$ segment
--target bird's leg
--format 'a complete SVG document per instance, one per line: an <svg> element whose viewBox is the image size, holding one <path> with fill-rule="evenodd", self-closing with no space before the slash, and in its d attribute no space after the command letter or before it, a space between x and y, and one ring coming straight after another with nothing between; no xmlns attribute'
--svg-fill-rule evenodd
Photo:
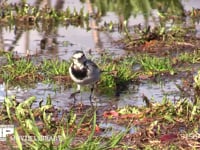
<svg viewBox="0 0 200 150"><path fill-rule="evenodd" d="M71 94L69 98L74 98L74 105L75 107L76 100L77 100L75 96L76 96L76 94L80 93L80 85L78 83L77 87L77 91Z"/></svg>
<svg viewBox="0 0 200 150"><path fill-rule="evenodd" d="M89 97L91 105L93 106L92 97L94 90L94 85L92 85L91 90L90 97Z"/></svg>
<svg viewBox="0 0 200 150"><path fill-rule="evenodd" d="M80 91L77 91L73 93L70 95L70 98L74 98L74 106L75 106L77 99L76 98L76 94L80 93Z"/></svg>

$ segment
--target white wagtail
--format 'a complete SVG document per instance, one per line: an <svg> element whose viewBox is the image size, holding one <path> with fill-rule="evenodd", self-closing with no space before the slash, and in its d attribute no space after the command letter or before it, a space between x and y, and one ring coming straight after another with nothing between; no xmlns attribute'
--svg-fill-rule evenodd
<svg viewBox="0 0 200 150"><path fill-rule="evenodd" d="M74 94L73 92L70 97L74 97L74 101L76 100L75 98L75 94L80 93L81 84L82 85L91 85L90 101L92 105L92 96L94 88L94 84L100 79L100 76L101 72L97 65L92 61L86 58L85 53L84 55L83 51L77 51L73 54L72 58L72 62L73 61L69 68L69 73L72 80L76 83L77 83L77 90Z"/></svg>

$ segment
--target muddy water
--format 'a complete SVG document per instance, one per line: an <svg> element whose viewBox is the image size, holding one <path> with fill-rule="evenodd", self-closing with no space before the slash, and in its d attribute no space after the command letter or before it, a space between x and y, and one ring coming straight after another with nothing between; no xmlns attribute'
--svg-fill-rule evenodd
<svg viewBox="0 0 200 150"><path fill-rule="evenodd" d="M68 61L75 49L76 50L83 50L86 54L90 49L94 55L99 57L101 52L106 52L114 54L117 56L126 54L126 51L112 44L112 41L120 39L123 35L123 34L116 31L111 32L107 32L96 30L96 26L93 24L94 20L90 20L90 26L92 29L88 31L84 29L79 27L71 26L64 27L60 25L55 29L50 32L43 31L41 26L39 23L39 30L32 29L27 31L22 30L16 26L12 26L11 29L4 28L0 28L1 38L0 49L11 50L22 56L28 53L32 54L36 54L40 57L44 57L48 58L57 57ZM175 99L179 97L179 91L175 84L182 84L180 80L167 80L165 81L160 81L155 83L152 81L145 81L138 85L129 85L129 89L120 95L115 102L117 106L121 107L125 105L143 105L142 94L153 100L158 101L162 100L163 96L167 96L171 99ZM24 99L34 95L37 96L38 101L35 104L36 106L41 99L45 99L49 94L53 100L53 104L59 107L68 107L70 102L73 100L67 98L74 89L65 89L57 85L50 85L41 83L37 83L34 87L25 88L19 87L9 87L8 90L4 84L0 85L0 101L2 102L5 96L9 96L14 95L20 100L24 100ZM67 0L64 2L63 9L69 6L71 9L75 8L79 11L83 6L85 11L89 11L91 6L86 3L82 3L77 0ZM99 25L103 25L105 21L106 22L112 21L114 23L119 21L117 15L113 12L108 12L102 19ZM146 22L145 21L142 14L138 14L138 15L134 17L130 17L129 22L129 27L140 23L142 24ZM200 3L195 0L189 1L183 1L182 4L186 10L190 10L194 7L195 8L200 8ZM106 105L106 101L107 102L113 99L104 95L98 95L97 101L99 105ZM89 92L84 91L81 97L79 97L82 101L84 103L89 105ZM41 48L40 43L43 38L49 39L47 45L43 48ZM196 23L197 36L200 36L200 24ZM56 2L52 0L49 6L54 7ZM149 24L153 25L152 18L149 18ZM32 5L35 5L34 1L26 1ZM15 32L20 34L19 38L17 40ZM45 5L45 1L39 6L41 7ZM11 0L8 2L19 2L17 1Z"/></svg>

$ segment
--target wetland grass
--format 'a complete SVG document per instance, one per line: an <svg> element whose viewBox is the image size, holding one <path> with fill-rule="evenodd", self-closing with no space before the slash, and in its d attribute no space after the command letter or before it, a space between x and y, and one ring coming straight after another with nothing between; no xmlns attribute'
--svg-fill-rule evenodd
<svg viewBox="0 0 200 150"><path fill-rule="evenodd" d="M112 59L110 56L104 56L104 57L99 64L100 64L101 69L104 71L101 76L101 80L100 81L99 86L101 89L105 89L102 91L106 91L108 95L112 95L117 92L118 88L122 87L122 89L127 86L127 84L131 82L136 76L135 72L133 72L133 65L136 61L134 57L125 57Z"/></svg>
<svg viewBox="0 0 200 150"><path fill-rule="evenodd" d="M174 72L171 61L170 60L168 57L159 57L147 55L141 55L143 56L139 56L138 60L142 67L143 67L144 71L148 72L150 71L154 73L158 73L167 72L173 73Z"/></svg>
<svg viewBox="0 0 200 150"><path fill-rule="evenodd" d="M104 71L101 76L101 80L97 85L99 88L99 92L109 95L116 95L120 91L126 88L128 84L144 75L151 75L150 77L157 75L162 75L170 73L172 76L176 72L181 69L181 65L174 65L177 63L181 63L182 61L193 62L199 63L198 62L199 57L195 54L199 52L193 52L195 53L190 55L188 54L184 54L179 56L175 58L169 57L160 57L154 56L147 54L137 54L133 56L126 56L117 58L113 58L108 55L103 56L102 58L96 61L100 69ZM71 81L68 73L68 69L70 64L70 62L62 60L54 59L51 60L45 59L38 61L37 58L15 58L11 53L7 53L3 55L7 59L7 63L2 65L0 71L0 76L5 83L12 83L10 84L19 83L33 83L41 82L52 83L59 80L59 83L65 83L69 85L73 85ZM141 66L138 70L134 70L134 65L138 64ZM174 63L173 59L179 60Z"/></svg>
<svg viewBox="0 0 200 150"><path fill-rule="evenodd" d="M69 62L63 61L61 61L57 59L52 59L50 60L44 59L42 63L41 63L39 68L41 69L41 73L49 79L53 80L54 78L55 80L58 79L60 77L61 77L68 79L69 74L68 74Z"/></svg>
<svg viewBox="0 0 200 150"><path fill-rule="evenodd" d="M37 81L39 78L39 74L37 74L37 66L35 66L33 62L24 58L21 58L15 61L12 55L12 54L7 53L6 55L8 63L2 66L1 67L1 71L0 69L1 75L0 75L6 83L11 82L15 80L16 82L24 80L22 81L24 82L31 83Z"/></svg>
<svg viewBox="0 0 200 150"><path fill-rule="evenodd" d="M37 101L36 97L31 97L18 104L16 97L7 97L4 102L1 108L1 115L0 113L1 122L5 124L14 124L15 128L14 137L7 139L12 147L17 147L20 149L58 149L62 150L67 149L115 149L119 148L126 149L148 148L161 149L174 147L180 149L191 148L195 149L198 148L198 141L199 119L200 109L199 105L193 103L187 99L180 99L174 103L165 97L161 103L151 103L151 107L141 106L129 106L108 112L102 112L103 114L97 116L96 111L90 109L84 110L81 114L73 110L67 112L57 109L52 105L47 103L34 108L32 107L33 103ZM99 122L103 122L101 121L111 122L118 125L125 126L127 131L115 133L110 137L99 136L105 132L107 132L99 127ZM132 133L129 132L131 127L137 127L136 131ZM50 136L48 140L47 136Z"/></svg>
<svg viewBox="0 0 200 150"><path fill-rule="evenodd" d="M40 103L34 95L20 103L15 97L6 97L0 109L0 121L4 124L15 124L14 142L11 140L9 144L11 148L16 149L76 149L174 149L199 149L199 119L200 110L199 106L200 72L194 77L195 98L196 102L192 102L187 98L181 98L174 102L163 97L163 103L153 103L149 101L149 107L143 106L139 107L127 106L124 108L113 110L109 113L112 117L103 116L103 112L97 115L97 111L92 111L88 108L81 110L81 114L73 110L64 111L54 107L51 102L51 97L47 97L46 104ZM98 85L103 92L112 93L118 90L122 91L132 80L138 79L141 74L152 74L152 75L169 73L173 74L179 70L175 64L184 62L195 63L199 63L199 52L191 53L182 53L174 59L179 61L174 63L172 58L166 55L158 56L148 55L150 54L125 57L115 59L108 56L99 63L100 68L105 71ZM5 82L11 84L17 81L21 81L26 83L42 81L54 82L58 78L67 82L72 83L68 78L68 71L69 63L64 61L56 60L44 60L36 64L32 59L23 58L15 59L13 55L7 54L7 64L1 64L0 77ZM46 22L54 24L60 23L66 25L84 26L86 23L88 29L89 14L84 12L82 8L79 12L68 8L64 11L51 8L44 8L40 10L36 7L25 4L23 0L22 4L10 5L4 5L0 21L8 25L12 24L23 25L36 25L41 22ZM154 47L160 47L152 51L160 53L162 42L166 42L166 47L171 47L167 53L178 49L183 50L179 47L173 47L181 44L173 41L181 41L183 46L187 46L187 32L180 26L172 26L169 30L165 27L167 20L171 16L160 14L161 19L164 21L158 28L152 29L149 27L145 29L138 28L139 39L134 39L135 35L132 37L128 30L127 21L123 21L125 28L127 37L122 40L125 48L133 51L136 49L146 53ZM98 136L106 131L99 129L99 122L110 122L125 126L127 128L127 132L114 134L110 137L106 137ZM116 26L111 22L105 30L114 31ZM198 10L193 10L190 15L198 20L197 14ZM141 64L141 69L134 71L133 64ZM128 132L131 126L138 128L134 133ZM54 137L48 141L41 138L47 135ZM35 139L23 139L19 136L31 136ZM35 102L39 103L38 107L32 107ZM91 17L98 17L94 13ZM194 45L194 49L198 46Z"/></svg>
<svg viewBox="0 0 200 150"><path fill-rule="evenodd" d="M54 107L51 102L51 97L47 97L46 104L40 103L34 95L23 102L19 103L15 97L6 97L1 109L0 119L3 124L15 124L16 129L14 133L15 141L9 141L10 145L16 146L20 149L51 149L107 149L122 148L126 149L131 148L150 148L154 147L157 149L163 148L167 146L168 148L172 147L181 148L190 147L195 148L198 143L198 139L193 139L188 135L198 136L200 107L197 103L193 103L187 98L180 99L173 103L171 100L164 98L162 103L153 103L149 100L149 107L144 106L140 107L127 106L121 109L115 110L115 116L107 118L108 115L112 115L113 111L106 116L104 112L97 117L97 113L88 109L82 111L81 116L78 112L71 110L65 112ZM130 81L138 78L141 72L143 73L152 72L156 74L163 74L177 69L171 63L169 57L165 58L159 58L155 56L147 55L135 55L134 57L130 56L118 58L111 58L110 56L106 56L99 62L97 61L101 69L105 71L98 85L103 91L104 87L109 87L111 91L116 91L117 86L129 83ZM9 82L13 81L24 74L34 75L39 74L46 77L42 80L51 80L58 76L68 76L68 70L69 62L57 60L44 60L40 62L34 63L33 59L28 59L24 58L16 59L11 55L6 54L7 64L1 66L1 74L6 73L16 77L10 78L1 77L6 81ZM116 124L122 125L127 128L127 132L118 133L110 137L106 137L98 136L104 133L104 130L101 130L98 123L104 120L106 118L106 120ZM199 73L194 79L194 84L197 91L199 86ZM38 140L26 141L28 139L20 139L20 136L31 136ZM132 134L128 132L130 128L130 124L138 129ZM135 64L141 64L141 69L134 71L132 66ZM50 135L51 138L48 142L43 139L45 135ZM38 102L40 106L32 108L32 104ZM183 145L183 141L185 140L189 143L187 145ZM199 97L196 91L195 96L198 101ZM29 78L19 78L22 80L29 80ZM180 128L184 128L184 132L180 132ZM16 75L14 69L18 69ZM144 140L147 142L140 142ZM171 143L168 145L165 143Z"/></svg>
<svg viewBox="0 0 200 150"><path fill-rule="evenodd" d="M98 123L97 125L96 111L91 113L89 109L78 118L76 117L76 113L72 110L69 112L63 112L59 116L59 110L52 105L45 104L38 107L31 107L36 100L36 97L31 97L27 99L20 103L16 103L17 99L8 96L5 100L1 109L1 115L0 113L1 122L5 124L14 124L15 128L14 137L7 139L13 148L17 146L20 149L58 149L62 150L67 149L104 149L115 148L118 144L120 140L123 136L123 134L119 134L107 140L97 135L101 131L97 130Z"/></svg>
<svg viewBox="0 0 200 150"><path fill-rule="evenodd" d="M200 63L200 50L196 50L191 53L192 52L186 52L182 53L178 56L178 60L183 62L195 64L193 63Z"/></svg>
<svg viewBox="0 0 200 150"><path fill-rule="evenodd" d="M188 99L180 99L174 103L170 99L163 98L163 101L160 103L152 103L151 106L153 107L148 107L144 106L140 107L136 107L130 106L123 108L107 113L106 118L112 120L112 122L120 124L125 125L131 124L132 126L136 127L136 131L133 133L127 133L121 141L121 143L126 143L128 148L136 149L140 148L145 149L165 149L165 148L169 149L173 147L177 149L198 149L199 142L198 141L199 137L199 133L198 131L200 127L199 124L200 123L199 119L200 109L199 105L193 103Z"/></svg>
<svg viewBox="0 0 200 150"><path fill-rule="evenodd" d="M0 21L5 23L3 24L18 24L19 26L28 25L36 25L40 22L44 22L56 24L60 23L63 24L72 24L75 26L84 26L84 23L88 24L89 18L89 14L84 12L83 7L79 12L74 8L73 10L69 9L69 7L65 10L60 10L53 8L49 8L45 7L38 9L38 7L36 6L32 6L22 1L23 2L17 3L15 5L4 2L1 7L3 7L2 14L4 14L0 16Z"/></svg>

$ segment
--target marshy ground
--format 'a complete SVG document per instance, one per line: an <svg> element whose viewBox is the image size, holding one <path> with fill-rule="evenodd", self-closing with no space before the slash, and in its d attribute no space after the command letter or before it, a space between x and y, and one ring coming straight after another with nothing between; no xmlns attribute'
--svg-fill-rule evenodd
<svg viewBox="0 0 200 150"><path fill-rule="evenodd" d="M23 1L16 3L0 2L0 28L1 36L0 75L1 89L0 119L1 125L15 125L14 134L7 137L7 141L1 141L0 145L6 149L127 149L200 149L200 143L200 108L199 104L200 88L200 49L199 22L200 12L198 8L185 10L182 2L174 1L174 3L141 1L140 5L135 1L127 1L126 3L119 1L114 5L112 1L75 2L84 8L72 8L73 3L56 3L54 7L48 5L43 5L43 1L33 4L29 4ZM90 105L88 97L89 89L85 86L79 101L73 107L73 101L67 97L74 91L76 85L69 78L68 70L71 54L77 49L86 51L88 56L96 62L101 69L105 71L97 85L95 92L97 98L94 107ZM137 19L138 9L144 18L144 24L138 21L137 24L131 25L134 15ZM114 17L108 17L105 11L115 13ZM163 92L162 86L166 87L169 82L169 91ZM92 35L93 45L88 37L88 33ZM70 34L65 38L62 32ZM72 37L78 33L77 39ZM155 9L158 14L154 17ZM45 136L52 139L44 139ZM88 10L84 9L87 4ZM151 20L156 21L152 24ZM141 90L141 93L135 97ZM26 37L24 41L22 37Z"/></svg>

